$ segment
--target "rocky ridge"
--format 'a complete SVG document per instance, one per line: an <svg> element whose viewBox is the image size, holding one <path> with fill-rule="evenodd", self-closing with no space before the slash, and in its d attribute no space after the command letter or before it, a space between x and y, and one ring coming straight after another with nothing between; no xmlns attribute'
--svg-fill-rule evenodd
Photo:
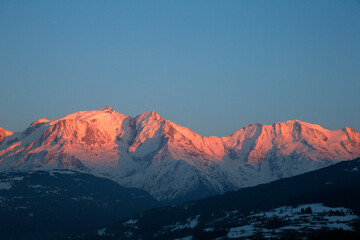
<svg viewBox="0 0 360 240"><path fill-rule="evenodd" d="M70 169L84 172L111 179L126 187L137 187L147 191L158 200L175 201L184 201L230 190L250 186L300 174L327 166L337 162L360 157L360 133L349 127L333 131L325 129L318 125L295 120L270 125L252 124L238 130L228 137L203 137L191 130L164 119L153 110L134 117L123 115L107 106L98 110L77 112L55 120L40 119L34 122L23 132L11 132L0 128L0 170L35 170Z"/></svg>

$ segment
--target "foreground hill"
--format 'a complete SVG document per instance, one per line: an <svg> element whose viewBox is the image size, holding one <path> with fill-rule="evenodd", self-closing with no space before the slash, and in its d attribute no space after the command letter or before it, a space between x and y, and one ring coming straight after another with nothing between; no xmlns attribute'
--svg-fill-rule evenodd
<svg viewBox="0 0 360 240"><path fill-rule="evenodd" d="M91 230L105 224L109 224L113 222L159 205L150 195L142 190L125 188L110 180L96 177L92 175L66 170L50 170L52 171L14 172L0 173L0 239L62 239L66 236Z"/></svg>
<svg viewBox="0 0 360 240"><path fill-rule="evenodd" d="M31 124L25 131L14 133L0 128L0 171L19 170L31 170L70 169L108 178L126 187L135 187L145 190L158 200L176 202L189 200L240 188L268 182L278 179L292 176L324 167L340 161L352 159L360 156L360 134L349 127L339 130L331 131L316 125L295 120L270 125L252 124L238 130L228 137L203 137L189 129L164 119L153 111L132 117L121 114L106 106L98 110L77 112L55 120L40 119Z"/></svg>
<svg viewBox="0 0 360 240"><path fill-rule="evenodd" d="M327 236L325 231L338 229L357 232L334 232L338 239L343 239L347 236L357 240L360 236L360 203L360 158L352 161L339 163L325 168L290 178L286 178L269 183L232 192L180 205L155 209L124 220L105 229L101 229L96 235L86 236L87 239L171 239L179 238L196 239L251 238L249 239L268 237L294 239L318 235Z"/></svg>

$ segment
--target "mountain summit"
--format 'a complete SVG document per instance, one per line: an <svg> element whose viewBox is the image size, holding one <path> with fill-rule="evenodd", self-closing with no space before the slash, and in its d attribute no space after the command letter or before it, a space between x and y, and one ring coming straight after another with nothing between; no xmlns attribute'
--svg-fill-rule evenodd
<svg viewBox="0 0 360 240"><path fill-rule="evenodd" d="M126 187L137 187L147 191L158 200L183 201L229 190L258 184L311 171L341 161L360 157L360 133L349 127L339 130L331 131L314 124L294 120L270 125L252 124L238 130L228 137L203 137L189 129L164 119L154 111L147 112L134 117L123 115L106 106L97 110L76 112L55 120L40 119L22 132L13 133L0 128L0 170L27 170L72 169L111 179Z"/></svg>

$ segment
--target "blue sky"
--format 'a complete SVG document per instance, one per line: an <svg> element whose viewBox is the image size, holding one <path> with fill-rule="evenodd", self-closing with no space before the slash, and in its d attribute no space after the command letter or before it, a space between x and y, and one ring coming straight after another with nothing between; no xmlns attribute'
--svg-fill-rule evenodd
<svg viewBox="0 0 360 240"><path fill-rule="evenodd" d="M360 1L35 1L0 1L0 126L8 130L17 131L23 130L32 122L41 117L54 119L75 111L97 109L108 104L118 112L133 116L153 109L166 119L190 128L203 135L225 136L250 123L271 124L275 122L297 119L318 124L330 129L338 129L348 126L360 131Z"/></svg>

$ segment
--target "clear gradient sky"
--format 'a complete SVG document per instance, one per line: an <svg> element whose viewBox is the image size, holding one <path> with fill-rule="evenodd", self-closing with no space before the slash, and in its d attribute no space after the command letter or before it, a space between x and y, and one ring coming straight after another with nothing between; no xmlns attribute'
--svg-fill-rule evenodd
<svg viewBox="0 0 360 240"><path fill-rule="evenodd" d="M297 119L318 124L330 129L338 129L348 126L360 131L360 1L171 1L0 1L0 126L8 130L17 131L23 130L32 122L41 117L54 119L79 110L93 110L108 104L122 114L134 116L147 111L154 110L167 119L192 129L202 135L225 136L250 123L271 124L275 122Z"/></svg>

